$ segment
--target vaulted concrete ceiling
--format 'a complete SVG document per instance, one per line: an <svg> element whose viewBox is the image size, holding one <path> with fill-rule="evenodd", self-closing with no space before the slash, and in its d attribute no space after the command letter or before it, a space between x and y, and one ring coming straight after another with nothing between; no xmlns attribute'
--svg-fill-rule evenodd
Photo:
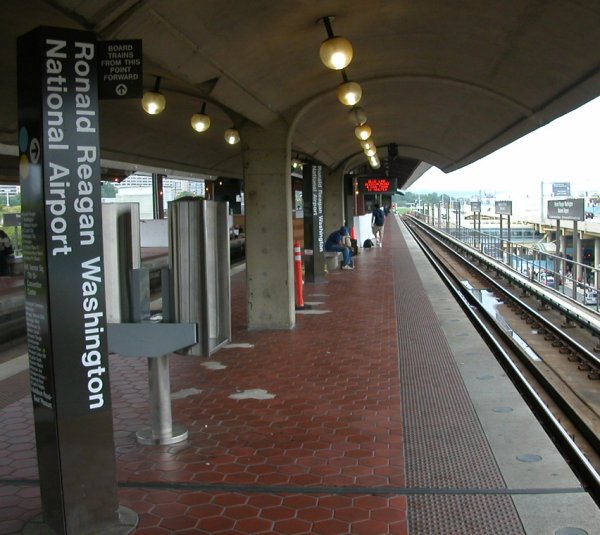
<svg viewBox="0 0 600 535"><path fill-rule="evenodd" d="M319 60L319 45L327 36L320 18L331 14L334 33L348 37L354 46L354 60L346 70L349 78L362 84L364 108L380 151L388 144L397 144L400 156L451 171L467 165L600 95L600 2L594 0L372 0L360 2L335 0L304 1L298 0L3 0L0 39L0 147L17 146L16 37L40 25L79 28L96 31L101 40L143 39L146 88L151 88L157 75L164 77L160 87L167 99L167 109L154 118L143 113L138 100L101 102L102 158L134 165L234 177L242 177L241 147L224 144L223 131L231 125L251 121L267 128L280 119L290 124L297 118L292 149L334 168L366 163L344 108L334 96L342 74L325 68ZM213 126L204 135L193 132L188 121L205 100ZM12 164L2 161L2 175L8 174ZM415 178L404 176L405 187Z"/></svg>

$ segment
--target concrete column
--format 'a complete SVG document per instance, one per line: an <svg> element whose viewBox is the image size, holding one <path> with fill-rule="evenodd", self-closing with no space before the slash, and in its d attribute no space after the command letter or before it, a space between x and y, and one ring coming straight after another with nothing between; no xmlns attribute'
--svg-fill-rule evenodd
<svg viewBox="0 0 600 535"><path fill-rule="evenodd" d="M561 228L559 237L560 245L560 250L562 254L561 265L561 272L563 284L564 284L564 278L566 275L566 252L567 238L562 229Z"/></svg>
<svg viewBox="0 0 600 535"><path fill-rule="evenodd" d="M344 178L343 169L339 169L334 171L330 171L324 167L324 188L323 192L324 198L324 211L325 221L324 232L325 238L332 232L340 228L346 218L344 211ZM352 227L352 221L348 221L348 227Z"/></svg>
<svg viewBox="0 0 600 535"><path fill-rule="evenodd" d="M248 124L240 127L244 165L246 216L246 261L248 320L248 328L257 330L278 329L291 329L295 324L295 310L292 229L292 201L290 159L290 151L286 144L287 128L282 124L267 130L255 125Z"/></svg>

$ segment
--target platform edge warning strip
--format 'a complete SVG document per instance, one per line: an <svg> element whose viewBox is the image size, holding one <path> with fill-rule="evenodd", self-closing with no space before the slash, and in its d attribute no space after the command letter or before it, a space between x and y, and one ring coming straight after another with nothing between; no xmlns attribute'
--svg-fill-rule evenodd
<svg viewBox="0 0 600 535"><path fill-rule="evenodd" d="M406 481L408 488L450 488L464 489L507 488L505 484L454 359L453 355L419 275L410 250L401 232L393 232L392 237L394 281L399 352L399 364L405 443ZM457 492L424 496L416 493L408 497L408 517L410 533L470 533L476 527L477 533L510 534L523 533L523 527L509 493L487 496ZM396 218L394 224L401 225Z"/></svg>

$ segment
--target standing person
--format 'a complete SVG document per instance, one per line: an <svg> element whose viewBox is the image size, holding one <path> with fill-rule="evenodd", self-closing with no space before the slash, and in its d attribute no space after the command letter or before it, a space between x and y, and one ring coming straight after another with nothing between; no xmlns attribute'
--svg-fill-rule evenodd
<svg viewBox="0 0 600 535"><path fill-rule="evenodd" d="M10 275L9 261L13 254L13 249L10 238L8 236L3 230L0 230L0 276L5 276Z"/></svg>
<svg viewBox="0 0 600 535"><path fill-rule="evenodd" d="M385 216L384 212L380 207L378 203L375 203L374 208L372 214L372 231L374 235L375 239L375 245L379 245L379 247L382 247L383 234L384 228Z"/></svg>
<svg viewBox="0 0 600 535"><path fill-rule="evenodd" d="M346 227L341 227L340 229L331 233L326 240L324 247L325 251L330 252L342 252L343 257L342 266L342 270L353 270L354 268L351 249L344 244L344 236L348 231Z"/></svg>

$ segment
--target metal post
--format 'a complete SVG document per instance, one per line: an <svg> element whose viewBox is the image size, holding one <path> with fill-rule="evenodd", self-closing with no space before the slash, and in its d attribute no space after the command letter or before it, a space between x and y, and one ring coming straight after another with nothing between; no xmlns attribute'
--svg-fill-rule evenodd
<svg viewBox="0 0 600 535"><path fill-rule="evenodd" d="M573 259L572 280L573 284L572 295L573 299L577 300L577 290L578 282L580 278L581 274L581 244L579 238L578 227L577 222L575 219L573 222Z"/></svg>
<svg viewBox="0 0 600 535"><path fill-rule="evenodd" d="M151 416L151 427L142 429L135 434L139 443L143 445L160 445L173 444L187 439L188 433L186 428L178 424L173 424L172 419L170 383L169 358L168 354L148 358L149 401ZM131 315L134 322L141 322L148 323L150 316L149 273L146 268L131 270ZM169 315L170 289L168 283L163 289L163 300L167 305L167 315ZM169 273L163 273L163 285Z"/></svg>
<svg viewBox="0 0 600 535"><path fill-rule="evenodd" d="M507 258L508 262L507 262L509 266L512 266L512 252L511 231L511 215L507 215Z"/></svg>
<svg viewBox="0 0 600 535"><path fill-rule="evenodd" d="M152 359L148 359L149 385L151 408L151 417L153 437L157 439L162 439L171 437L172 431L172 418L170 394L170 379L169 360L167 356L162 356Z"/></svg>
<svg viewBox="0 0 600 535"><path fill-rule="evenodd" d="M557 291L561 291L560 286L564 283L563 279L564 275L562 268L560 234L560 220L558 219L556 220L555 241L555 264L554 268L555 272L555 287Z"/></svg>
<svg viewBox="0 0 600 535"><path fill-rule="evenodd" d="M186 428L178 424L173 424L172 420L170 386L169 355L164 355L154 358L148 358L149 390L151 417L151 427L138 431L136 436L139 443L145 445L164 445L173 444L187 439L188 433Z"/></svg>
<svg viewBox="0 0 600 535"><path fill-rule="evenodd" d="M503 216L504 215L500 214L500 238L499 242L500 250L500 260L503 261L504 257L503 236Z"/></svg>
<svg viewBox="0 0 600 535"><path fill-rule="evenodd" d="M165 175L153 173L152 176L152 189L153 211L153 219L164 219L163 188L163 182Z"/></svg>
<svg viewBox="0 0 600 535"><path fill-rule="evenodd" d="M594 285L597 290L600 289L600 270L599 272L600 264L600 239L595 237L594 242Z"/></svg>

